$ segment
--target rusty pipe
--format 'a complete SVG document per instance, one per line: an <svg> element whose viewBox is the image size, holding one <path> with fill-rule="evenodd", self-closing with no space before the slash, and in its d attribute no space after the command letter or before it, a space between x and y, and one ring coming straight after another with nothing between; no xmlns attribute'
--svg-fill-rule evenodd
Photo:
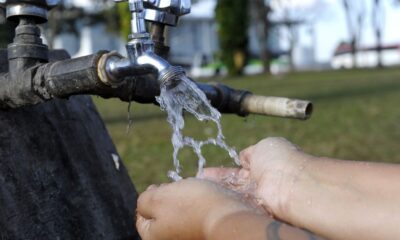
<svg viewBox="0 0 400 240"><path fill-rule="evenodd" d="M310 118L313 111L313 105L311 102L307 101L278 97L273 97L259 96L250 94L245 96L241 103L242 111L248 114L253 114L273 116L278 117L293 118L297 119L306 120Z"/></svg>

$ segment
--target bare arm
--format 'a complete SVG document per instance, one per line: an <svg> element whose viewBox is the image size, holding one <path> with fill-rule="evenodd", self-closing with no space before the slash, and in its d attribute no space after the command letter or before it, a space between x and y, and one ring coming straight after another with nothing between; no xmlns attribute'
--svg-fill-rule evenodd
<svg viewBox="0 0 400 240"><path fill-rule="evenodd" d="M251 240L255 239L264 240L279 240L283 239L288 240L314 240L321 239L309 232L291 226L275 220L266 216L244 213L237 213L226 217L220 221L206 239L213 240L227 239L236 240Z"/></svg>
<svg viewBox="0 0 400 240"><path fill-rule="evenodd" d="M400 221L400 165L379 163L370 163L338 160L334 159L314 157L303 152L297 147L282 138L269 138L245 150L241 154L242 169L211 169L205 172L215 179L224 180L224 175L237 173L238 179L243 183L243 176L248 176L247 182L254 182L258 184L255 193L261 200L262 205L265 209L276 217L296 226L309 230L328 239L400 239L400 229L398 225Z"/></svg>
<svg viewBox="0 0 400 240"><path fill-rule="evenodd" d="M392 164L354 162L313 157L309 156L304 170L298 174L298 180L288 194L286 206L287 211L281 216L292 223L311 230L324 236L335 239L400 239L400 230L398 226L400 219L400 166Z"/></svg>

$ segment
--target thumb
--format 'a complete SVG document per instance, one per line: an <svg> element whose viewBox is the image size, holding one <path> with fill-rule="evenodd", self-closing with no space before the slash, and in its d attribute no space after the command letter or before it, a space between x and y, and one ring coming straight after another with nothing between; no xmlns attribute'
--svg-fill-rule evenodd
<svg viewBox="0 0 400 240"><path fill-rule="evenodd" d="M145 218L138 214L137 213L137 217L136 226L137 230L142 239L143 240L150 240L152 239L151 236L150 228L153 220L151 219L145 219Z"/></svg>
<svg viewBox="0 0 400 240"><path fill-rule="evenodd" d="M239 168L205 168L203 172L203 175L201 179L204 179L219 183L223 183L227 178L238 175L240 170Z"/></svg>
<svg viewBox="0 0 400 240"><path fill-rule="evenodd" d="M251 160L251 158L253 154L255 147L254 145L253 145L241 151L239 156L240 160L240 165L241 163L242 168L249 170L250 170Z"/></svg>

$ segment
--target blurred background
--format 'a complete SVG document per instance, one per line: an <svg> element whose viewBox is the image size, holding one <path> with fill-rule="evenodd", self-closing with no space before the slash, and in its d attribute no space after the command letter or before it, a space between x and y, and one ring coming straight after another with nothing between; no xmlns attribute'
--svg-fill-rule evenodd
<svg viewBox="0 0 400 240"><path fill-rule="evenodd" d="M316 107L312 120L303 121L253 116L245 118L223 115L222 124L227 142L239 150L270 136L282 136L301 146L304 150L313 154L345 159L393 162L400 162L400 29L400 1L394 0L202 0L192 1L192 13L182 18L178 27L169 29L167 40L170 50L170 62L184 66L191 77L206 82L221 82L236 88L243 88L260 95L281 96L311 100ZM117 100L105 100L94 97L97 106L135 184L140 192L149 184L167 182L167 171L173 169L172 158L171 131L164 115L157 106L122 103ZM64 48L74 57L87 55L100 50L116 50L124 54L130 18L126 3L116 5L110 0L64 0L62 5L52 11L49 23L43 27L45 41L53 48ZM216 134L215 126L208 123L200 123L188 115L185 134L202 139ZM212 146L203 148L209 166L233 166L232 161L224 151ZM197 158L188 148L180 153L185 176L193 176L196 171ZM7 42L7 29L1 28L0 33L3 47Z"/></svg>

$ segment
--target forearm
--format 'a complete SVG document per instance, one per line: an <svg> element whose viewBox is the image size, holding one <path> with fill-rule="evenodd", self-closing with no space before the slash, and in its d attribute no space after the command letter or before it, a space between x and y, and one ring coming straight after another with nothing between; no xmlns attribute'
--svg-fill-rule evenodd
<svg viewBox="0 0 400 240"><path fill-rule="evenodd" d="M372 163L366 163L334 160L323 158L311 158L299 175L288 198L287 213L286 219L290 222L313 231L325 237L333 239L400 239L400 230L397 225L400 220L400 175L400 167L395 165Z"/></svg>
<svg viewBox="0 0 400 240"><path fill-rule="evenodd" d="M207 240L219 240L223 239L238 240L251 240L255 239L264 240L278 240L282 239L289 240L313 240L320 239L313 234L277 221L265 216L247 212L243 212L227 216L216 223L213 227L207 234Z"/></svg>

